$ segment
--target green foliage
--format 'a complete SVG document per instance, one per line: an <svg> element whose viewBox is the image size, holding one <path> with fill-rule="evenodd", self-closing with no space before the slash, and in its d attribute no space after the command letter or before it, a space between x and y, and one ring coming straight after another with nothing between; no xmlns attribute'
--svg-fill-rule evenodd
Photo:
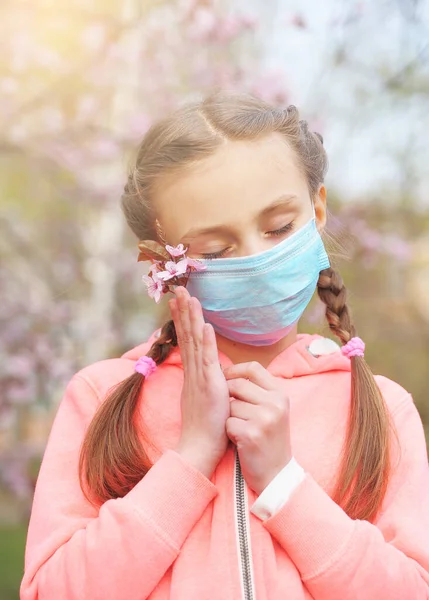
<svg viewBox="0 0 429 600"><path fill-rule="evenodd" d="M27 523L0 529L0 596L1 600L19 600L19 587L23 575L24 553Z"/></svg>

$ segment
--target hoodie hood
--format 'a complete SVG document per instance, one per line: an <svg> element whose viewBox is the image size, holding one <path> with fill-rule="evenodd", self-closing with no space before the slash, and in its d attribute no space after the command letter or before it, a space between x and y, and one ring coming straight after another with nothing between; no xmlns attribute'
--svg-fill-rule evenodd
<svg viewBox="0 0 429 600"><path fill-rule="evenodd" d="M272 375L288 379L308 375L333 371L351 371L350 359L342 355L340 346L330 339L317 334L297 334L296 341L280 353L272 360L267 369ZM160 330L158 329L151 336L148 341L129 350L123 354L122 358L136 361L140 357L147 354L151 346L159 336ZM170 354L163 364L182 366L179 348L175 348ZM231 360L223 353L219 351L219 358L221 365L225 367L232 364Z"/></svg>

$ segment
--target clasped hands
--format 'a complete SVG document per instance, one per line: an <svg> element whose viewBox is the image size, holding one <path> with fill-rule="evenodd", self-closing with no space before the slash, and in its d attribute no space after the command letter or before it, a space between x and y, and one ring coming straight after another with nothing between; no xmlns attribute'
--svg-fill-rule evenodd
<svg viewBox="0 0 429 600"><path fill-rule="evenodd" d="M176 330L184 371L184 381L181 398L182 420L182 430L180 440L176 449L209 477L224 454L230 440L237 446L243 476L249 487L259 495L263 490L292 457L289 422L289 399L282 388L279 381L257 362L240 363L222 369L219 362L215 333L212 326L204 322L201 305L197 299L190 296L185 288L179 286L175 291L175 298L168 302Z"/></svg>

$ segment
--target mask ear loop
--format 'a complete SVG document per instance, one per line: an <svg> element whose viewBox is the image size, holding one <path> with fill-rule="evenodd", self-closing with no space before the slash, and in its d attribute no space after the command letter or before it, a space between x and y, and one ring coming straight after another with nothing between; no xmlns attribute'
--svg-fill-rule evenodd
<svg viewBox="0 0 429 600"><path fill-rule="evenodd" d="M316 214L315 207L313 202L311 202L312 206L313 217L314 221L316 218Z"/></svg>

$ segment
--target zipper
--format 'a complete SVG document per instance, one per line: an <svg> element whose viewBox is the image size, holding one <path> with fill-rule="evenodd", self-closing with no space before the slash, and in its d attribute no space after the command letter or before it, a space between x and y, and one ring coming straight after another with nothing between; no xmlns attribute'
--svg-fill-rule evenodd
<svg viewBox="0 0 429 600"><path fill-rule="evenodd" d="M250 537L250 529L248 517L248 505L245 481L242 474L238 453L236 448L235 453L235 496L236 518L236 527L238 538L238 543L239 565L241 577L243 600L255 600Z"/></svg>

